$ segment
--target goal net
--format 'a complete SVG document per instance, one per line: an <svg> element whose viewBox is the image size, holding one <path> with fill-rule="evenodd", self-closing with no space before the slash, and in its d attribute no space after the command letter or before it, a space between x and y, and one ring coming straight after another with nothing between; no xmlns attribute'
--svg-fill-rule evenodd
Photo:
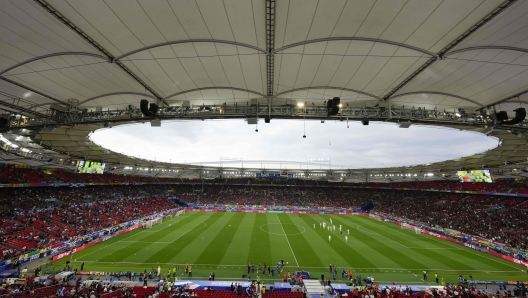
<svg viewBox="0 0 528 298"><path fill-rule="evenodd" d="M163 223L162 222L162 218L158 218L151 220L147 221L144 225L144 228L152 228L154 224L155 225Z"/></svg>
<svg viewBox="0 0 528 298"><path fill-rule="evenodd" d="M380 221L382 220L380 216L373 214L369 213L369 217L370 217L379 221Z"/></svg>
<svg viewBox="0 0 528 298"><path fill-rule="evenodd" d="M421 228L405 223L401 223L401 228L404 229L412 230L417 234L421 234L422 232Z"/></svg>

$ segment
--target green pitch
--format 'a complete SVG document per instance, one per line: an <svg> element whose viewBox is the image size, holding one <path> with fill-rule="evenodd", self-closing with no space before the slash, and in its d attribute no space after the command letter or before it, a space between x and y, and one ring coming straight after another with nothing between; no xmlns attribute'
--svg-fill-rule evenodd
<svg viewBox="0 0 528 298"><path fill-rule="evenodd" d="M73 255L71 259L74 268L79 268L81 262L85 262L84 271L101 271L108 272L127 271L140 272L161 266L161 275L166 275L169 269L179 264L178 277L185 278L183 271L186 263L193 265L193 279L207 279L210 272L215 272L217 280L228 279L233 280L242 279L242 275L247 273L247 263L274 265L283 258L287 264L284 272L303 270L310 272L312 276L319 278L321 273L330 278L329 265L334 264L338 267L337 281L345 281L341 276L341 269L354 269L354 274L361 273L363 277L371 275L380 283L396 282L400 284L434 284L434 272L447 282L456 281L459 275L479 280L528 280L528 275L522 266L452 243L430 236L403 229L396 225L360 216L336 215L303 215L240 213L188 213L165 221L148 229L139 229L96 245ZM319 228L322 222L330 223L331 218L336 231ZM70 256L53 263L54 268L62 268ZM260 274L268 283L280 279L277 275L273 278L267 274ZM428 270L429 276L427 281L422 280L422 270ZM343 235L338 231L341 224ZM256 272L250 276L256 278Z"/></svg>

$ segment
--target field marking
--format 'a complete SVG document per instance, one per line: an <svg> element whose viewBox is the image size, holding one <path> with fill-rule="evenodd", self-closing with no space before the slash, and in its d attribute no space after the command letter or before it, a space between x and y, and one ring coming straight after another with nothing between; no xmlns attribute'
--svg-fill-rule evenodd
<svg viewBox="0 0 528 298"><path fill-rule="evenodd" d="M293 256L297 265L298 268L299 266L299 265L297 261L296 257L294 253L288 238L283 227L279 217L278 214L276 214L279 221L281 227L283 231L285 237L289 246Z"/></svg>
<svg viewBox="0 0 528 298"><path fill-rule="evenodd" d="M145 232L147 230L143 230L139 232L131 235L120 240L109 244L104 242L101 242L101 244L106 244L106 245L94 251L84 255L79 258L79 260L83 259L87 256L99 251L110 246L120 242L123 242L124 240L137 235ZM165 229L171 226L170 224L169 226L159 230L160 231L155 231L158 232L162 231ZM175 222L177 223L181 221L181 216L178 216L179 220Z"/></svg>
<svg viewBox="0 0 528 298"><path fill-rule="evenodd" d="M177 238L171 242L169 243L173 243L188 233L192 231L199 225L203 223L213 215L211 215L205 219L201 222L192 228L188 230L188 231L181 235Z"/></svg>
<svg viewBox="0 0 528 298"><path fill-rule="evenodd" d="M388 240L398 244L408 249L410 249L411 248L399 242L382 235L369 229L362 226L358 224L357 227L358 230L363 233L376 235L384 238ZM362 231L361 228L365 229L366 230L370 232L368 232Z"/></svg>
<svg viewBox="0 0 528 298"><path fill-rule="evenodd" d="M506 265L517 270L525 271L519 268L505 262L509 262L507 261L497 257L493 257L493 258L489 257L486 253L482 252L480 252L480 254L476 252L472 249L459 244L456 244L456 246L450 242L431 235L423 234L424 235L430 236L430 238L445 245L450 246L454 248L456 248L462 251L468 252L478 256L483 257L489 260L493 261L502 265ZM481 270L484 271L488 272L492 272L494 271ZM394 229L395 228L389 226L393 231ZM466 248L467 249L462 249L462 247ZM504 263L502 262L500 261L504 261Z"/></svg>
<svg viewBox="0 0 528 298"><path fill-rule="evenodd" d="M156 264L165 265L167 264L172 265L185 265L184 263L180 264L176 263L167 263L151 262L153 263L145 262L139 262L117 261L83 261L86 263L115 264L119 264L126 263L124 264L143 265L141 264L150 265ZM507 271L495 270L461 270L449 269L431 268L427 270L446 272L475 272L498 273L517 273L516 270ZM423 268L383 268L355 267L351 267L351 269L356 270L396 270L401 271L405 270L410 271L410 270L423 272ZM232 265L224 264L198 264L188 263L189 265L196 266L202 266L225 267L237 267L246 268L248 264L230 264ZM298 266L303 268L318 269L328 269L327 265L323 267L311 266ZM82 263L82 261L72 261L72 263Z"/></svg>
<svg viewBox="0 0 528 298"><path fill-rule="evenodd" d="M454 248L456 247L451 248L447 247L449 248L441 248L435 247L437 248L420 247L407 247L410 249L419 249L436 250L462 250L459 248Z"/></svg>
<svg viewBox="0 0 528 298"><path fill-rule="evenodd" d="M206 227L208 225L206 223L202 222L203 226L198 228L193 228L193 231L200 230ZM159 241L158 243L160 243Z"/></svg>
<svg viewBox="0 0 528 298"><path fill-rule="evenodd" d="M268 225L280 225L276 223L272 223L270 224L264 224L260 226L260 229L264 232L274 235L278 235L282 236L283 234L274 233L267 231L266 231L261 227ZM294 224L290 224L293 225L294 225L303 229L304 231L298 233L292 234L286 234L289 235L298 235L306 232L306 230L303 226Z"/></svg>
<svg viewBox="0 0 528 298"><path fill-rule="evenodd" d="M174 243L172 242L166 242L152 241L154 242L150 241L142 241L140 240L136 241L132 240L130 241L120 241L118 242L133 243L159 243L163 244Z"/></svg>
<svg viewBox="0 0 528 298"><path fill-rule="evenodd" d="M370 234L374 234L396 243L408 249L418 249L437 250L461 250L461 248L459 247L441 248L437 248L417 247L413 247L407 246L399 242L382 235L365 227L358 224L357 229L362 232L365 233ZM366 230L370 232L368 232L362 231L361 228ZM346 220L352 223L356 224L356 222L353 222L349 220ZM405 235L407 235L401 232L399 232ZM396 230L392 229L390 229L394 231ZM418 237L413 237L416 238Z"/></svg>

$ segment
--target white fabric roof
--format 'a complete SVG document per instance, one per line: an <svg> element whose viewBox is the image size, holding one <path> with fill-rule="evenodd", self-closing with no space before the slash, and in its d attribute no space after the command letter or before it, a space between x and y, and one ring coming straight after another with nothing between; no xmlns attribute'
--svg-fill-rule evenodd
<svg viewBox="0 0 528 298"><path fill-rule="evenodd" d="M139 0L121 1L46 0L24 1L4 1L0 10L0 70L2 77L64 102L72 98L78 100L82 107L122 108L130 104L137 105L145 89L88 41L93 41L119 61L170 104L179 104L186 99L198 104L231 101L244 102L267 95L266 42L266 0L199 0L193 1ZM341 96L342 102L375 101L385 96L415 71L503 4L502 0L430 1L412 0L344 1L282 0L275 3L273 86L274 96L320 102L332 96ZM528 36L526 32L528 5L527 1L505 1L514 3L449 51L444 60L436 61L397 92L392 104L454 109L458 107L475 108L496 102L528 88ZM88 37L83 38L45 9L43 5L55 11ZM28 92L3 81L0 90L21 97ZM33 94L30 99L37 105L54 101Z"/></svg>
<svg viewBox="0 0 528 298"><path fill-rule="evenodd" d="M447 109L467 108L473 110L509 99L500 109L509 110L526 105L528 86L528 1L502 0L379 0L375 1L347 0L321 1L311 0L119 0L4 0L0 8L0 102L14 102L37 111L52 103L79 102L79 107L91 109L97 106L110 109L138 106L141 98L159 98L171 105L180 105L185 99L195 104L233 102L244 103L253 98L272 97L279 105L286 99L319 103L339 95L343 104L368 101L375 103L388 98L392 105ZM270 36L267 30L267 7L274 3L274 20ZM102 151L87 144L83 134L82 140L76 140L79 150ZM267 55L273 56L273 64L267 65ZM17 112L12 109L0 106L4 111ZM268 85L272 86L273 93L268 95ZM521 94L518 99L510 99L514 94ZM266 39L271 36L272 46Z"/></svg>

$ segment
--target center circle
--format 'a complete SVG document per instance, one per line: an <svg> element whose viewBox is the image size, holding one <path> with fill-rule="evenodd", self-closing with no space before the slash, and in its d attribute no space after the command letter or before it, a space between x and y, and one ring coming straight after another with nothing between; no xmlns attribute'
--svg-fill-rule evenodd
<svg viewBox="0 0 528 298"><path fill-rule="evenodd" d="M287 224L276 223L273 223L269 224L264 224L260 226L260 229L264 232L275 235L296 235L301 234L306 232L306 230L303 226L294 224L290 224L286 223ZM272 226L273 225L280 225L283 230L283 233L276 233L268 231L268 229L264 229L264 227L268 226ZM297 233L287 233L284 229L283 227L288 225L293 226L295 226L302 229L302 231L300 231Z"/></svg>

